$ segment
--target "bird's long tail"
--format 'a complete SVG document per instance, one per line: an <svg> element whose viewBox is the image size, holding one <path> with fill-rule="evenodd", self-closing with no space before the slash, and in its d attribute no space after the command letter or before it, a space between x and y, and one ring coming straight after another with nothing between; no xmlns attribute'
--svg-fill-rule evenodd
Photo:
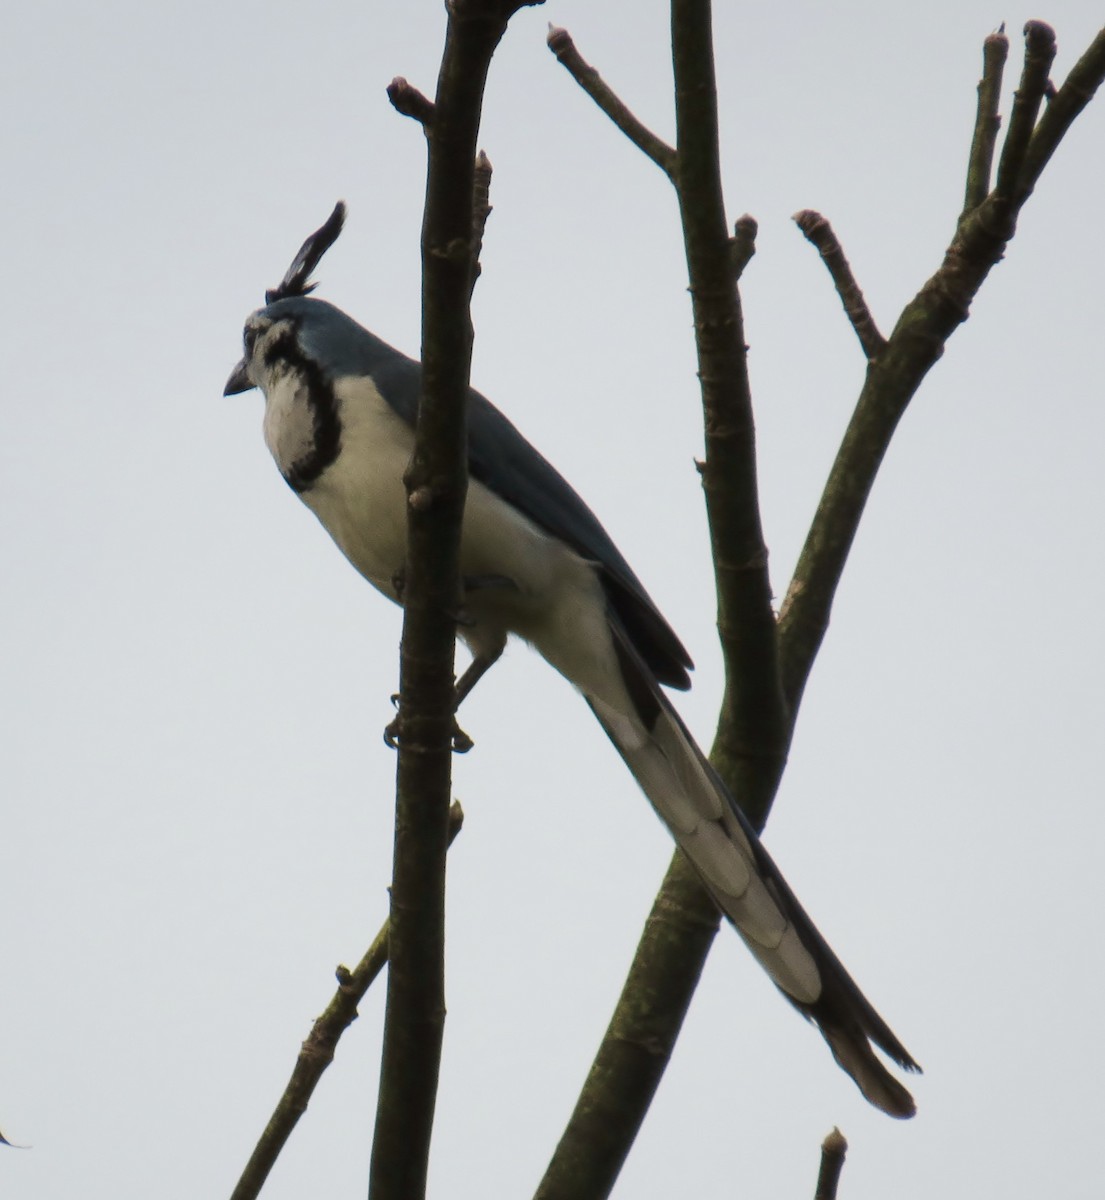
<svg viewBox="0 0 1105 1200"><path fill-rule="evenodd" d="M589 696L587 700L616 748L716 902L781 991L799 1011L819 1027L839 1065L852 1077L868 1101L891 1116L905 1118L915 1114L913 1097L887 1069L872 1048L872 1042L904 1069L918 1072L920 1068L859 989L803 909L723 783L707 761L651 673L619 630L615 630L620 663L638 714L632 718Z"/></svg>

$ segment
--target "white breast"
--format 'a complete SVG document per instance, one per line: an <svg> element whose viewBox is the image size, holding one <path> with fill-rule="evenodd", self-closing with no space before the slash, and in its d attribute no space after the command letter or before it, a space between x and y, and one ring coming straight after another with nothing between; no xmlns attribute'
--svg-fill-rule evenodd
<svg viewBox="0 0 1105 1200"><path fill-rule="evenodd" d="M282 474L286 476L294 464L304 458L312 450L314 439L314 416L308 401L307 389L295 373L286 371L271 380L265 388L265 408L263 427L265 441Z"/></svg>
<svg viewBox="0 0 1105 1200"><path fill-rule="evenodd" d="M369 378L351 377L338 380L334 386L341 426L341 448L337 458L301 496L357 570L389 597L396 598L392 580L404 563L406 534L406 499L402 478L413 449L413 432L391 409ZM314 420L303 389L279 384L266 396L265 439L279 466L294 461L310 446Z"/></svg>

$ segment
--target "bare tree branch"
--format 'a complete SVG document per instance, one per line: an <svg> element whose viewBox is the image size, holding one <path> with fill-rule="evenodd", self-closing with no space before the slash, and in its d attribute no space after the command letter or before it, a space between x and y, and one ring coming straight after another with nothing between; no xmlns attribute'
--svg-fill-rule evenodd
<svg viewBox="0 0 1105 1200"><path fill-rule="evenodd" d="M718 574L719 627L726 652L727 697L711 757L757 829L763 828L808 676L827 627L832 601L871 486L901 415L1011 237L1020 203L990 194L965 216L940 268L905 309L876 358L869 360L868 375L779 616L776 663L775 625L767 638L761 624L768 585L764 545L749 535L758 528L753 437L739 302L731 278L723 283L707 269L699 273L710 246L715 264L728 259L716 230L724 225L717 169L716 110L707 0L673 0L672 14L679 138L673 179L679 192L688 255L707 428L707 461L703 469ZM611 1023L579 1102L538 1192L540 1200L597 1200L608 1195L669 1058L719 918L686 861L676 852L657 898ZM1023 180L1039 156L1040 167L1105 75L1105 42L1099 37L1051 104L1063 99L1062 118L1045 115L1024 159ZM679 912L684 939L666 937L665 918ZM980 171L986 152L980 148L972 163ZM759 728L749 711L761 704Z"/></svg>
<svg viewBox="0 0 1105 1200"><path fill-rule="evenodd" d="M567 30L550 25L547 41L549 48L577 82L623 133L671 178L675 169L676 151L643 125L605 82L596 70L582 58Z"/></svg>
<svg viewBox="0 0 1105 1200"><path fill-rule="evenodd" d="M1041 103L1048 88L1050 68L1056 53L1056 37L1051 27L1039 21L1029 21L1024 28L1026 46L1024 64L1020 84L1015 94L1008 131L999 161L995 193L999 197L1009 199L1014 196Z"/></svg>
<svg viewBox="0 0 1105 1200"><path fill-rule="evenodd" d="M360 962L352 971L343 966L337 969L338 988L324 1012L315 1022L302 1046L288 1083L231 1196L231 1200L256 1200L272 1168L303 1114L324 1072L332 1061L341 1036L358 1016L358 1006L388 960L389 921L385 920ZM463 813L459 802L453 802L449 815L449 845L455 840L463 825Z"/></svg>
<svg viewBox="0 0 1105 1200"><path fill-rule="evenodd" d="M962 220L941 266L903 311L878 361L871 363L854 413L839 450L779 616L784 691L794 720L808 676L828 625L833 599L874 480L901 416L929 370L941 356L946 341L968 315L970 304L1015 231L1017 216L1032 189L1006 184L1012 195L999 194L998 188ZM1035 23L1029 23L1021 122L1032 107L1029 92L1042 94L1046 76L1041 64L1054 37L1048 38ZM1078 65L1076 87L1080 95L1091 96L1105 75L1105 40L1100 35ZM1001 155L1007 172L1024 165L1020 151ZM1077 112L1047 136L1057 142Z"/></svg>
<svg viewBox="0 0 1105 1200"><path fill-rule="evenodd" d="M801 210L793 218L806 238L817 248L829 272L850 322L868 360L876 359L886 345L885 340L877 327L837 237L827 219L813 210Z"/></svg>
<svg viewBox="0 0 1105 1200"><path fill-rule="evenodd" d="M964 210L964 216L974 210L989 193L994 152L1000 127L999 104L1003 72L1010 45L1003 25L999 31L987 37L983 44L983 74L978 86L978 103L968 165Z"/></svg>
<svg viewBox="0 0 1105 1200"><path fill-rule="evenodd" d="M823 1139L820 1167L815 1193L815 1200L836 1200L838 1185L848 1146L846 1139L836 1127Z"/></svg>
<svg viewBox="0 0 1105 1200"><path fill-rule="evenodd" d="M717 102L709 0L673 0L671 14L678 156L677 187L692 300L706 447L702 476L717 588L718 627L725 667L725 691L711 759L755 826L762 827L786 759L787 721L780 684L772 593L759 508L754 425L740 295L728 264L728 242L719 157Z"/></svg>
<svg viewBox="0 0 1105 1200"><path fill-rule="evenodd" d="M711 758L756 828L762 828L785 761L789 727L781 689L771 590L758 504L754 428L735 260L749 257L755 223L744 217L729 239L720 178L717 106L709 0L672 0L672 27L678 149L671 176L678 193L690 283L704 416L706 456L700 467L706 499L718 596L718 625L726 667L726 691ZM589 1200L607 1195L630 1148L665 1069L720 919L716 908L681 852L676 851L643 933L629 975L579 1101L537 1193L541 1200Z"/></svg>
<svg viewBox="0 0 1105 1200"><path fill-rule="evenodd" d="M716 909L684 855L676 854L662 892L656 898L619 1001L571 1117L535 1195L535 1200L592 1200L609 1195L666 1068L720 921Z"/></svg>
<svg viewBox="0 0 1105 1200"><path fill-rule="evenodd" d="M1022 166L1017 192L1025 194L1031 192L1042 171L1072 123L1091 100L1105 76L1105 28L1097 35L1085 53L1076 64L1059 90L1051 99L1032 136Z"/></svg>
<svg viewBox="0 0 1105 1200"><path fill-rule="evenodd" d="M557 58L620 129L671 178L679 197L693 306L706 439L702 476L710 528L718 598L718 625L726 667L727 686L712 759L754 823L765 819L785 759L787 722L779 682L774 615L758 502L753 421L740 300L736 283L754 248L755 222L748 216L739 221L732 240L727 235L720 176L717 105L709 0L672 0L672 25L678 147L674 150L645 128L580 55L566 30L551 28L548 41Z"/></svg>
<svg viewBox="0 0 1105 1200"><path fill-rule="evenodd" d="M432 119L427 128L428 178L422 242L423 288L422 390L412 462L406 477L409 501L398 736L399 750L388 987L380 1086L370 1172L370 1200L417 1200L424 1197L444 1024L444 889L453 738L455 619L460 610L459 541L467 483L466 406L472 344L469 303L473 281L474 164L483 93L490 61L511 17L525 0L452 0Z"/></svg>

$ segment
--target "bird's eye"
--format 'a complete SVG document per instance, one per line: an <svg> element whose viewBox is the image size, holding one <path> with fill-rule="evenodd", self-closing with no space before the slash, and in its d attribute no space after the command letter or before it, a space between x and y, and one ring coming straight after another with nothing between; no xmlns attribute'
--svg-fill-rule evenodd
<svg viewBox="0 0 1105 1200"><path fill-rule="evenodd" d="M243 331L243 336L244 356L247 361L252 357L254 347L258 334L256 327L247 324Z"/></svg>

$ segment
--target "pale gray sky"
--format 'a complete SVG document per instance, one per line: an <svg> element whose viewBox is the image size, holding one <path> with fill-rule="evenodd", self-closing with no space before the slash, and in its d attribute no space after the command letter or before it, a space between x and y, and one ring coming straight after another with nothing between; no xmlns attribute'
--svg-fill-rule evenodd
<svg viewBox="0 0 1105 1200"><path fill-rule="evenodd" d="M423 135L388 106L383 88L398 73L432 93L444 26L442 5L235 0L168 5L19 5L8 14L0 61L7 286L0 301L6 435L0 441L0 751L2 755L0 1131L35 1148L0 1154L4 1200L227 1196L332 985L335 964L356 961L386 912L394 758L380 740L397 674L399 615L357 577L278 477L261 440L259 396L221 397L244 319L339 196L350 204L348 229L320 269L320 293L405 350L417 352ZM793 886L861 984L923 1066L916 1121L898 1125L871 1110L727 929L719 938L672 1065L616 1196L811 1196L821 1137L836 1123L851 1140L844 1196L1095 1195L1105 1038L1100 1018L1102 783L1102 302L1105 109L1099 99L1078 122L1029 203L1016 240L905 418L873 497L810 688L768 843ZM671 187L583 96L543 46L547 21L569 27L582 51L659 134L673 136L665 5L553 0L517 17L492 67L482 141L496 168L476 311L475 381L562 470L600 515L697 659L696 689L678 705L708 743L720 687L696 454L701 441L685 270ZM1102 20L1085 0L1017 12L942 0L924 10L880 3L717 4L727 205L761 222L744 289L774 585L781 596L864 370L825 270L788 218L806 206L830 216L884 329L939 262L959 209L983 39L1004 18L1014 35L1003 111L1020 68L1020 26L1034 16L1057 26L1061 79ZM431 1188L441 1198L526 1196L540 1177L601 1033L671 845L583 703L520 646L478 690L464 715L478 748L456 766L468 823L450 858L448 1026ZM384 990L374 989L264 1194L272 1199L364 1196Z"/></svg>

